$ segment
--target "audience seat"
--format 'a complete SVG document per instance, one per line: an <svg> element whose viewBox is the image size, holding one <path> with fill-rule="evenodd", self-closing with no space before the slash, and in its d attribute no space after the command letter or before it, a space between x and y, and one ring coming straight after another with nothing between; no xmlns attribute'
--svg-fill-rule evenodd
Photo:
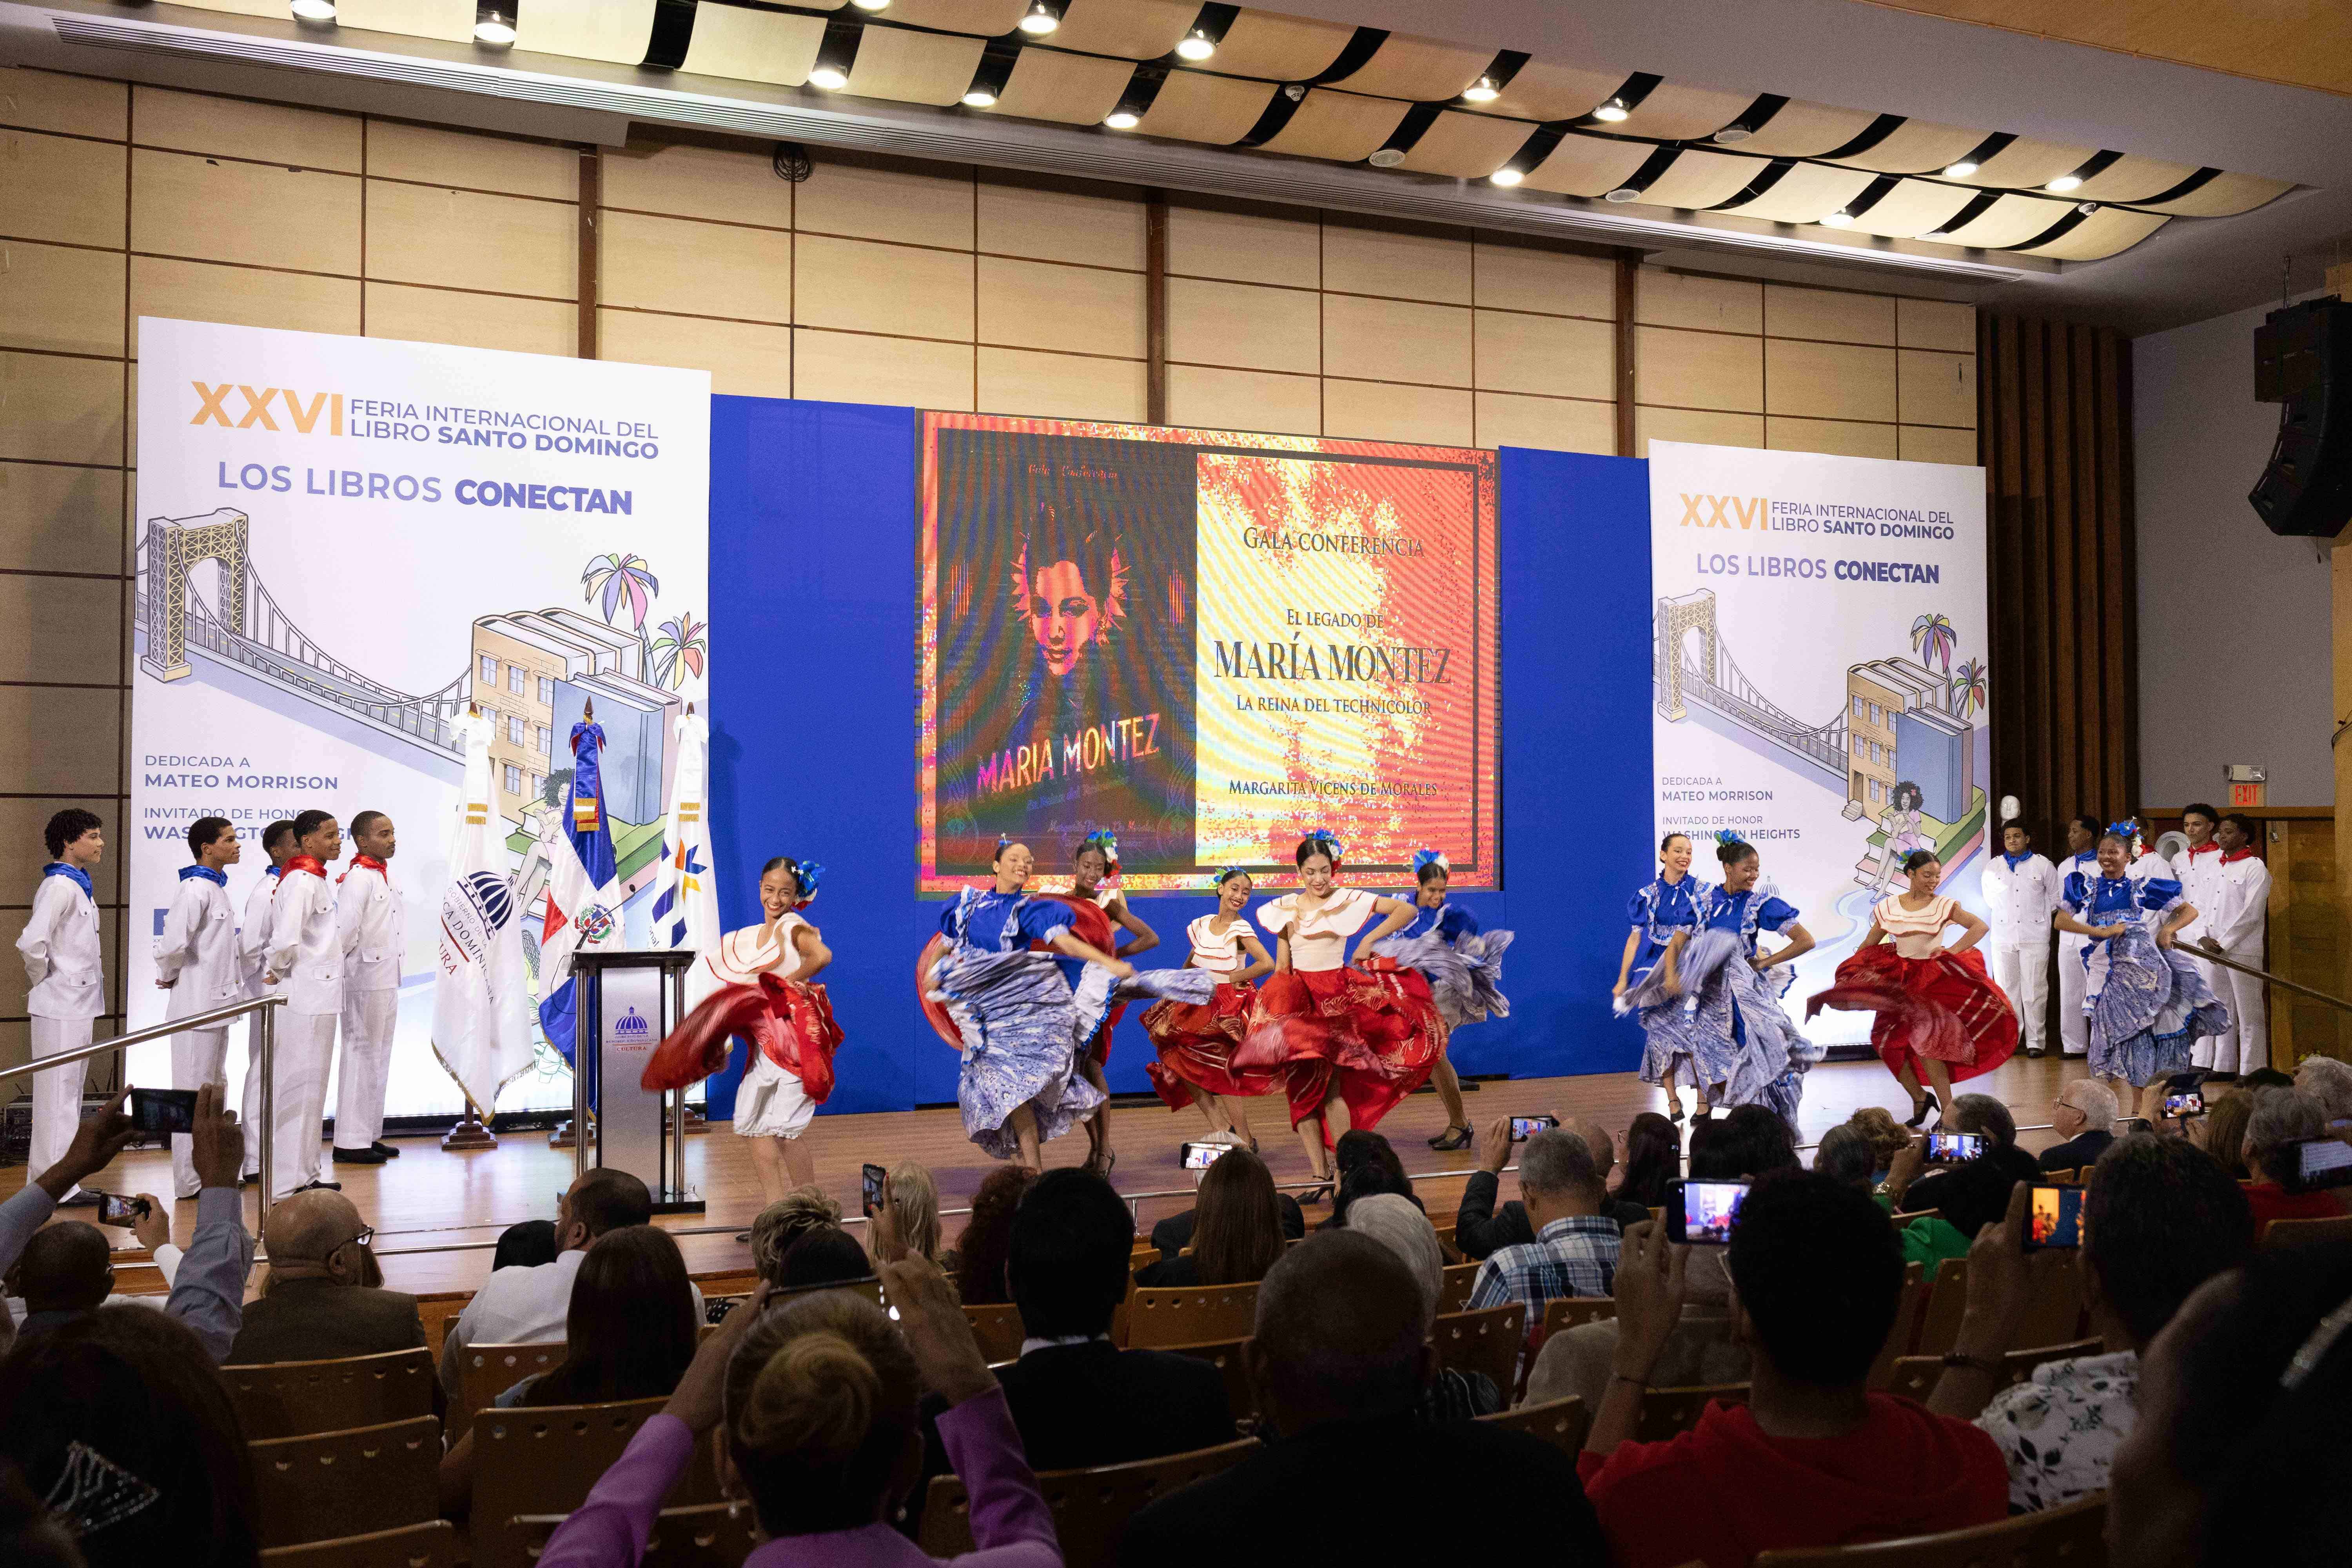
<svg viewBox="0 0 2352 1568"><path fill-rule="evenodd" d="M2004 1386L2028 1382L2035 1369L2045 1363L2101 1354L2105 1342L2094 1338L2011 1351L2002 1356ZM1932 1393L1944 1369L1941 1356L1916 1355L1899 1358L1885 1391L1925 1403Z"/></svg>
<svg viewBox="0 0 2352 1568"><path fill-rule="evenodd" d="M1122 1342L1131 1348L1164 1348L1246 1337L1254 1329L1258 1286L1255 1282L1242 1285L1144 1289L1134 1289L1127 1302L1127 1337Z"/></svg>
<svg viewBox="0 0 2352 1568"><path fill-rule="evenodd" d="M1210 1362L1223 1375L1230 1409L1239 1429L1254 1426L1259 1415L1259 1404L1244 1352L1249 1340L1241 1339L1190 1344L1156 1347L1166 1351Z"/></svg>
<svg viewBox="0 0 2352 1568"><path fill-rule="evenodd" d="M1527 1343L1525 1302L1512 1302L1487 1309L1447 1314L1434 1319L1431 1331L1439 1366L1469 1373L1483 1373L1508 1400L1516 1386L1517 1368Z"/></svg>
<svg viewBox="0 0 2352 1568"><path fill-rule="evenodd" d="M2076 1184L2077 1170L2074 1169L2050 1170L2044 1172L2044 1184L2068 1185Z"/></svg>
<svg viewBox="0 0 2352 1568"><path fill-rule="evenodd" d="M1767 1551L1754 1558L1754 1568L2102 1568L2106 1560L2104 1535L2107 1497L2099 1494L2060 1508L2020 1515L2001 1521L1948 1533L1834 1548Z"/></svg>
<svg viewBox="0 0 2352 1568"><path fill-rule="evenodd" d="M1512 1409L1474 1418L1481 1422L1528 1434L1553 1445L1573 1459L1581 1452L1591 1419L1580 1397L1572 1395L1539 1404L1521 1405Z"/></svg>
<svg viewBox="0 0 2352 1568"><path fill-rule="evenodd" d="M1554 1334L1588 1323L1611 1319L1615 1316L1614 1298L1556 1298L1546 1304L1538 1344Z"/></svg>
<svg viewBox="0 0 2352 1568"><path fill-rule="evenodd" d="M275 1568L452 1568L457 1561L457 1533L455 1526L446 1520L434 1521L362 1535L339 1537L303 1545L265 1549L260 1554L261 1562Z"/></svg>
<svg viewBox="0 0 2352 1568"><path fill-rule="evenodd" d="M1480 1262L1444 1266L1437 1306L1437 1315L1442 1316L1465 1310Z"/></svg>
<svg viewBox="0 0 2352 1568"><path fill-rule="evenodd" d="M2352 1241L2352 1214L2338 1217L2309 1218L2284 1218L2272 1221L2262 1237L2262 1246L2266 1248L2321 1246Z"/></svg>
<svg viewBox="0 0 2352 1568"><path fill-rule="evenodd" d="M472 1417L475 1475L469 1526L475 1568L530 1568L535 1559L526 1544L530 1531L518 1522L523 1516L563 1514L579 1506L597 1479L621 1455L641 1425L667 1405L664 1397L610 1404L485 1410ZM697 1444L695 1458L667 1500L672 1507L715 1502L719 1494L711 1445Z"/></svg>
<svg viewBox="0 0 2352 1568"><path fill-rule="evenodd" d="M1896 1212L1890 1215L1891 1223L1899 1229L1916 1220L1937 1215L1941 1211L1935 1209Z"/></svg>
<svg viewBox="0 0 2352 1568"><path fill-rule="evenodd" d="M474 1413L492 1408L497 1396L520 1379L551 1370L564 1360L568 1344L564 1341L535 1342L480 1343L467 1347L460 1360L461 1389L458 1409L451 1413L452 1425L461 1426Z"/></svg>
<svg viewBox="0 0 2352 1568"><path fill-rule="evenodd" d="M734 1268L691 1273L689 1278L706 1300L719 1297L748 1297L756 1290L762 1279L755 1270Z"/></svg>
<svg viewBox="0 0 2352 1568"><path fill-rule="evenodd" d="M246 1446L255 1488L261 1541L265 1546L289 1546L393 1530L434 1520L437 1513L437 1474L441 1453L439 1420L429 1415L353 1429L254 1441Z"/></svg>
<svg viewBox="0 0 2352 1568"><path fill-rule="evenodd" d="M1967 1305L1967 1258L1944 1258L1935 1274L1915 1351L1916 1354L1940 1356L1953 1349Z"/></svg>
<svg viewBox="0 0 2352 1568"><path fill-rule="evenodd" d="M1007 1303L965 1306L962 1310L974 1333L985 1360L992 1365L1017 1359L1025 1335L1017 1307Z"/></svg>
<svg viewBox="0 0 2352 1568"><path fill-rule="evenodd" d="M443 1348L448 1326L458 1317L471 1301L474 1292L469 1289L420 1293L415 1297L420 1320L425 1332L425 1347L437 1363Z"/></svg>
<svg viewBox="0 0 2352 1568"><path fill-rule="evenodd" d="M1899 1359L1910 1355L1920 1328L1929 1293L1922 1264L1913 1262L1906 1264L1906 1276L1895 1320L1866 1379L1869 1389L1884 1392L1890 1387Z"/></svg>
<svg viewBox="0 0 2352 1568"><path fill-rule="evenodd" d="M717 1502L660 1510L639 1568L740 1568L755 1546L756 1515L748 1506L731 1510L730 1503ZM548 1540L567 1515L531 1515L513 1520L512 1531L524 1541L530 1561L538 1561Z"/></svg>
<svg viewBox="0 0 2352 1568"><path fill-rule="evenodd" d="M252 1441L377 1426L432 1415L436 1373L431 1352L418 1348L364 1356L250 1365L227 1365L221 1368L245 1437Z"/></svg>
<svg viewBox="0 0 2352 1568"><path fill-rule="evenodd" d="M2053 1248L2040 1250L2027 1258L2028 1304L2017 1337L2023 1345L2050 1345L2075 1340L2085 1331L2081 1270L2076 1265L2076 1250Z"/></svg>
<svg viewBox="0 0 2352 1568"><path fill-rule="evenodd" d="M1043 1473L1037 1477L1040 1489L1052 1510L1065 1568L1109 1568L1125 1522L1139 1509L1167 1493L1229 1468L1258 1448L1255 1439L1242 1439L1214 1447L1117 1466ZM975 1550L969 1525L969 1500L961 1481L951 1474L933 1479L923 1512L919 1546L934 1557L951 1557ZM1204 1542L1201 1549L1207 1555L1231 1555L1232 1545Z"/></svg>
<svg viewBox="0 0 2352 1568"><path fill-rule="evenodd" d="M1748 1401L1749 1384L1741 1384L1677 1388L1652 1388L1645 1390L1634 1439L1643 1442L1663 1442L1695 1427L1708 1404L1719 1401L1727 1404L1744 1405Z"/></svg>

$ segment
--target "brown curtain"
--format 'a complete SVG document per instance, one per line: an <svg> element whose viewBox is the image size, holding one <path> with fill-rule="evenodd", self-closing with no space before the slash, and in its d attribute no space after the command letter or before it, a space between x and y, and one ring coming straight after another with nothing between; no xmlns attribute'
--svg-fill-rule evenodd
<svg viewBox="0 0 2352 1568"><path fill-rule="evenodd" d="M1994 630L1989 684L1992 712L1992 805L2005 793L2018 795L2040 848L2055 859L2063 852L2063 823L2078 811L2113 821L2134 805L2137 790L2137 638L2129 342L2109 330L1979 311L1979 458L1988 472L1989 587Z"/></svg>

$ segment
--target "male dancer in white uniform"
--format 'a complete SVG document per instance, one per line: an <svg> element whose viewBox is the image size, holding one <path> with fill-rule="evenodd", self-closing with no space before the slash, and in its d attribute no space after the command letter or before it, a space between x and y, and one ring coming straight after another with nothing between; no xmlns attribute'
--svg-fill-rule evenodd
<svg viewBox="0 0 2352 1568"><path fill-rule="evenodd" d="M2020 1020L2024 1054L2034 1058L2045 1055L2048 983L2053 930L2052 920L2062 892L2059 873L2047 859L2032 850L2029 829L2013 820L2002 826L2003 852L1990 858L1981 873L1980 887L1987 905L1991 973L1996 984L2009 996Z"/></svg>
<svg viewBox="0 0 2352 1568"><path fill-rule="evenodd" d="M400 1152L381 1141L390 1058L396 1026L402 967L405 951L404 911L402 897L389 880L388 863L397 849L394 822L384 813L370 810L354 816L352 829L352 862L340 881L338 915L347 962L342 999L333 1163L379 1165Z"/></svg>
<svg viewBox="0 0 2352 1568"><path fill-rule="evenodd" d="M155 942L156 985L168 991L167 1017L177 1018L215 1009L243 999L236 912L227 895L226 868L238 863L242 848L230 821L208 816L191 824L186 836L195 863L179 870L180 881ZM172 1039L172 1086L180 1090L226 1085L226 1026L175 1033ZM175 1197L184 1200L197 1197L201 1184L192 1162L190 1135L176 1133L171 1136Z"/></svg>
<svg viewBox="0 0 2352 1568"><path fill-rule="evenodd" d="M2272 876L2254 850L2259 832L2252 817L2232 812L2215 829L2221 860L2210 878L2213 907L2202 920L2204 945L2234 962L2263 968L2268 902ZM2212 964L2213 984L2230 1008L2231 1026L2222 1035L2198 1042L2194 1058L2198 1066L2210 1066L2218 1078L2232 1079L2270 1065L2264 981Z"/></svg>
<svg viewBox="0 0 2352 1568"><path fill-rule="evenodd" d="M262 832L261 846L271 862L247 897L237 941L245 996L253 1000L267 994L263 981L271 933L273 900L287 861L299 851L291 819L277 819ZM248 1047L242 1095L241 1123L251 1130L259 1127L261 1085L257 1046L254 1044L259 1015L248 1015ZM252 1182L258 1174L258 1132L254 1131L246 1138L241 1185Z"/></svg>
<svg viewBox="0 0 2352 1568"><path fill-rule="evenodd" d="M2229 989L2216 967L2201 959L2202 940L2209 932L2221 852L2213 837L2221 816L2217 807L2206 803L2193 803L2183 808L2182 830L2189 848L2174 862L2175 874L2183 889L2183 898L2197 909L2200 916L2177 931L2177 949L2191 962L2222 1001L2229 1001ZM2196 1066L2207 1067L2217 1037L2206 1037L2197 1041Z"/></svg>
<svg viewBox="0 0 2352 1568"><path fill-rule="evenodd" d="M345 959L335 890L324 869L342 854L342 837L337 819L325 812L309 809L293 819L299 852L288 860L273 901L271 932L263 981L288 998L275 1030L273 1157L278 1165L273 1202L300 1189L341 1186L320 1179L320 1153L326 1089L342 999Z"/></svg>
<svg viewBox="0 0 2352 1568"><path fill-rule="evenodd" d="M2058 938L2059 1020L2063 1056L2074 1059L2087 1056L2089 1026L2085 1005L2087 973L2083 957L2090 938L2065 931ZM2079 872L2091 879L2100 875L2095 848L2104 826L2087 813L2070 819L2065 828L2069 856L2056 867L2062 890L2067 876Z"/></svg>
<svg viewBox="0 0 2352 1568"><path fill-rule="evenodd" d="M100 817L86 810L69 807L52 816L44 833L49 857L17 946L31 984L28 998L30 1052L35 1059L86 1047L92 1042L95 1019L104 1011L100 924L90 874L100 863L104 847ZM63 1158L78 1130L87 1060L35 1075L28 1170L39 1173ZM70 1189L58 1206L94 1205L96 1197L77 1188Z"/></svg>

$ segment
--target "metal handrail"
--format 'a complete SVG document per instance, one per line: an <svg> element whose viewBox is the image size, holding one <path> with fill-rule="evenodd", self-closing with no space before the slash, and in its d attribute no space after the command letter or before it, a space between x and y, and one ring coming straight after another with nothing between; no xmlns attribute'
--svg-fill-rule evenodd
<svg viewBox="0 0 2352 1568"><path fill-rule="evenodd" d="M2203 962L2213 963L2263 980L2268 984L2307 996L2341 1010L2352 1013L2352 1002L2282 977L2257 967L2230 959L2220 952L2197 943L2176 944L2176 950Z"/></svg>
<svg viewBox="0 0 2352 1568"><path fill-rule="evenodd" d="M221 1026L247 1014L254 1016L248 1070L260 1073L257 1153L260 1217L265 1224L269 1210L274 1173L274 1047L276 1009L287 1004L283 995L247 999L201 1013L184 1016L82 1047L34 1058L19 1066L0 1068L0 1080L28 1076L56 1068L73 1065L136 1045L187 1032ZM27 1179L37 1179L41 1173L29 1171Z"/></svg>

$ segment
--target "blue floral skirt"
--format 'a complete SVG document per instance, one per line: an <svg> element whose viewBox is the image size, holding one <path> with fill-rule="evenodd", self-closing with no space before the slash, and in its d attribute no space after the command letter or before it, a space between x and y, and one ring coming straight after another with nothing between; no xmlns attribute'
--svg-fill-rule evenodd
<svg viewBox="0 0 2352 1568"><path fill-rule="evenodd" d="M2085 1008L2090 1025L2086 1065L2092 1075L2118 1077L2139 1088L2191 1068L2194 1041L2228 1031L2231 1016L2197 966L2177 948L2161 948L2145 927L2133 926L2116 938L2094 942L2085 950L2087 973Z"/></svg>

